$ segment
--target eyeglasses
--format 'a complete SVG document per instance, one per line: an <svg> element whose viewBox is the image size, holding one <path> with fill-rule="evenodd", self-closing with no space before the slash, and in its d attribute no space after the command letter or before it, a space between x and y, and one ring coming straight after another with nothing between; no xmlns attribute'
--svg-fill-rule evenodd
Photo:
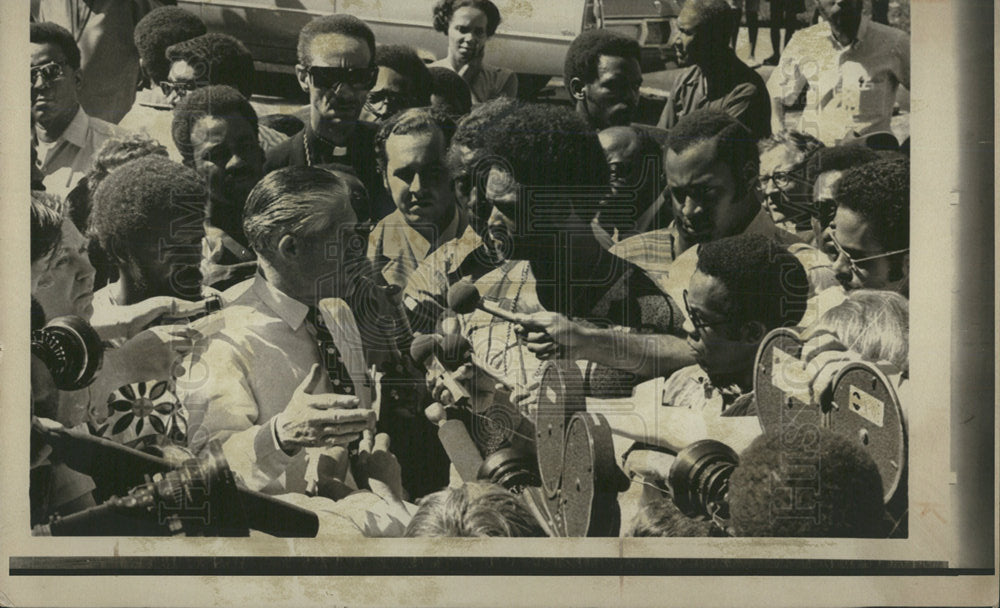
<svg viewBox="0 0 1000 608"><path fill-rule="evenodd" d="M189 93L199 88L210 85L208 81L183 81L177 82L165 81L161 81L159 85L164 96L169 96L173 93L176 93L178 97L184 97Z"/></svg>
<svg viewBox="0 0 1000 608"><path fill-rule="evenodd" d="M797 185L809 185L808 181L797 175L801 167L796 167L789 171L777 172L770 175L759 175L755 181L757 188L762 191L765 189L765 185L769 182L773 183L776 188L784 192L791 189Z"/></svg>
<svg viewBox="0 0 1000 608"><path fill-rule="evenodd" d="M384 89L370 93L364 105L365 110L371 114L380 121L394 114L404 108L415 107L419 104L408 95L394 91Z"/></svg>
<svg viewBox="0 0 1000 608"><path fill-rule="evenodd" d="M377 78L378 72L378 66L359 68L330 67L310 66L304 69L309 76L314 87L327 89L335 87L339 84L345 84L356 89L370 89L374 84Z"/></svg>
<svg viewBox="0 0 1000 608"><path fill-rule="evenodd" d="M688 299L688 290L684 289L682 295L685 309L690 320L695 329L700 330L710 327L734 323L737 320L733 319L711 322L706 322L700 313L690 307Z"/></svg>
<svg viewBox="0 0 1000 608"><path fill-rule="evenodd" d="M51 62L40 66L30 67L31 84L34 85L37 80L41 77L42 83L50 83L64 76L65 71L62 65L57 62Z"/></svg>
<svg viewBox="0 0 1000 608"><path fill-rule="evenodd" d="M908 252L908 248L898 250L879 254L858 259L853 259L849 253L847 253L837 239L833 231L829 232L830 241L834 246L835 250L828 252L831 261L836 262L842 256L845 258L852 272L857 276L861 276L862 272L858 265L859 264Z"/></svg>

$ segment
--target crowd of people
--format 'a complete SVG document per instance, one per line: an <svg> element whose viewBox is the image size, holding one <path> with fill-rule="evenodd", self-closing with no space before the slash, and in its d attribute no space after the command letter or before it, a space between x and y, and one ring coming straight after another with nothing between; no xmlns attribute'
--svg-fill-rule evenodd
<svg viewBox="0 0 1000 608"><path fill-rule="evenodd" d="M477 439L482 457L511 444L531 456L542 371L556 363L580 370L587 410L603 414L625 451L618 466L638 483L663 482L620 527L622 535L899 536L905 510L883 504L883 481L861 445L823 428L813 452L824 459L820 515L807 521L768 516L797 482L774 434L762 434L754 391L755 356L766 335L779 327L798 328L803 344L800 364L817 407L840 368L852 361L885 364L906 412L909 249L909 150L889 129L897 90L910 85L908 35L862 16L862 0L819 0L817 24L793 33L767 82L736 56L733 46L741 12L725 0L687 0L677 21L676 48L681 68L657 126L637 123L642 72L637 41L603 29L584 30L568 47L563 77L570 104L519 100L516 74L484 61L487 42L502 26L502 14L491 0L439 0L427 20L448 38L447 56L429 65L411 48L376 38L366 23L348 13L317 17L300 32L295 73L309 104L296 114L266 115L254 101L254 62L245 45L177 7L150 8L133 26L137 85L102 93L122 72L85 66L76 34L37 13L30 26L32 139L31 272L34 329L68 314L87 320L105 343L104 365L88 388L54 391L43 366L32 361L32 417L141 450L198 456L217 440L239 484L315 511L330 533L381 536L544 536L549 528L516 492L459 475L438 432L450 420L474 421L487 406L503 405L526 431L501 446ZM673 507L666 482L672 457L703 438L721 441L744 454L730 485L731 526L692 520ZM32 443L32 525L91 507L108 494L66 455ZM428 335L435 345L464 343L459 363L442 372L438 356L418 357L415 345ZM126 98L135 101L101 118L92 108ZM641 385L660 382L663 398L638 400Z"/></svg>

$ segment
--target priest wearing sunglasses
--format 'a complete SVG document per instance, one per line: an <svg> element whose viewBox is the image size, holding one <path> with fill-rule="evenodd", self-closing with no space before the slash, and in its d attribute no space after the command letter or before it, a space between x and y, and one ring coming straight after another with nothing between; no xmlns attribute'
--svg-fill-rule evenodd
<svg viewBox="0 0 1000 608"><path fill-rule="evenodd" d="M359 119L369 92L375 83L379 71L374 62L375 44L374 34L364 22L350 15L339 14L316 18L303 28L299 36L296 74L302 90L309 94L309 118L304 129L290 139L267 152L265 172L292 166L317 166L348 171L357 175L369 193L371 204L368 216L359 219L377 221L395 209L378 172L374 143L377 126Z"/></svg>

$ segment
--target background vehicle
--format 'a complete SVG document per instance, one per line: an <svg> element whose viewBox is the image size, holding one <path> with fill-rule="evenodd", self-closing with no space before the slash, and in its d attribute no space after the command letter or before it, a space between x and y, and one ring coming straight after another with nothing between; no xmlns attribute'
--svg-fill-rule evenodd
<svg viewBox="0 0 1000 608"><path fill-rule="evenodd" d="M565 53L573 38L585 29L601 27L633 37L643 46L643 72L663 69L673 20L684 0L494 0L500 9L504 20L487 49L489 63L510 69L519 74L522 92L530 95L543 87L551 76L561 76ZM223 0L199 1L179 0L178 5L200 16L210 30L227 33L241 39L252 52L261 71L291 73L296 62L297 34L309 20L320 15L344 12L363 18L374 31L377 40L410 45L428 57L441 58L446 54L447 36L433 30L432 13L435 0Z"/></svg>

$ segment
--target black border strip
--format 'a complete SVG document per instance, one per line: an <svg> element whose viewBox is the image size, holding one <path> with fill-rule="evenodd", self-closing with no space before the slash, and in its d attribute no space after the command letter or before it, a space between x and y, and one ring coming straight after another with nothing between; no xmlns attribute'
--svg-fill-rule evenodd
<svg viewBox="0 0 1000 608"><path fill-rule="evenodd" d="M219 575L238 576L389 576L402 575L425 576L663 576L924 576L995 575L993 568L948 568L947 562L858 560L654 558L428 557L360 557L338 556L314 557L271 557L249 556L212 557L200 556L112 557L37 557L11 556L9 562L9 575L14 576L140 576L158 575L179 576Z"/></svg>

